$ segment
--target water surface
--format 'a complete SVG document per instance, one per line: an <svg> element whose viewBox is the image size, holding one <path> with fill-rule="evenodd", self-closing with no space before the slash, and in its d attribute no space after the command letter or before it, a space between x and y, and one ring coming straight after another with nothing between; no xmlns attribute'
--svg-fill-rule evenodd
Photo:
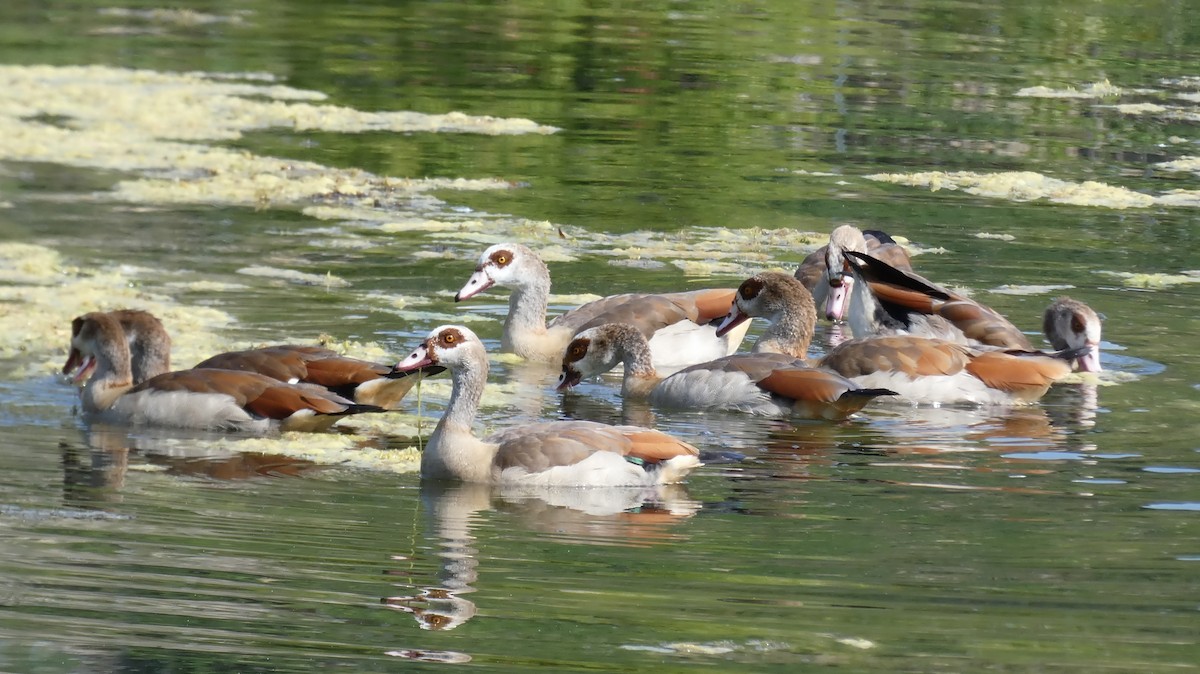
<svg viewBox="0 0 1200 674"><path fill-rule="evenodd" d="M899 5L767 2L730 9L718 3L578 4L248 2L129 4L112 10L55 2L0 9L0 63L238 74L239 83L325 94L310 105L531 120L557 132L499 133L261 126L224 138L184 137L185 107L152 140L191 145L152 163L134 151L155 111L135 109L95 127L81 121L136 90L122 84L78 111L45 112L54 88L0 102L33 106L23 122L132 140L98 157L81 144L17 149L18 133L0 143L0 241L39 247L5 252L0 413L0 564L9 584L0 603L0 667L8 671L386 671L457 664L497 671L774 670L835 666L854 671L1188 671L1197 663L1197 387L1196 207L1162 202L1129 208L1057 203L1033 182L1006 196L891 184L866 177L882 173L1023 171L1084 186L1089 181L1157 197L1197 188L1195 173L1160 165L1198 153L1194 113L1200 26L1185 5L919 2ZM710 450L739 450L745 462L705 466L684 487L653 493L528 495L423 485L412 471L413 433L430 428L449 388L436 382L395 418L323 440L341 454L172 431L90 427L75 412L75 392L58 379L70 316L92 308L131 304L167 310L180 366L217 347L328 336L372 357L402 356L437 324L464 320L495 348L506 300L499 292L456 306L452 300L485 244L513 238L550 252L557 311L586 294L734 285L757 268L791 268L833 227L848 222L908 237L922 274L973 293L1035 336L1042 308L1059 292L1081 298L1106 316L1103 384L1060 384L1040 404L1012 409L872 407L844 424L754 419L734 414L665 413L621 402L614 381L590 382L565 397L551 391L552 370L497 359L479 430L523 420L566 417L653 424ZM239 181L244 190L185 190L222 174L193 161L211 148L243 150L247 158L274 158L286 178L342 175L340 186L282 199L287 183ZM211 121L242 120L207 90L189 103ZM1105 82L1122 90L1087 98L1067 97ZM448 181L380 186L371 176ZM1033 86L1060 92L1049 97L1016 95Z"/></svg>

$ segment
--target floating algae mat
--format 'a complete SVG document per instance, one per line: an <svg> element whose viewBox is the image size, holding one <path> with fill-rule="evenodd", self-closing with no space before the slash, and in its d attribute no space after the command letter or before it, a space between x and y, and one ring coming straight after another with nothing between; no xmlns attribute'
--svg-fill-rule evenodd
<svg viewBox="0 0 1200 674"><path fill-rule="evenodd" d="M260 206L277 203L291 203L328 195L392 204L434 189L505 189L511 186L503 181L416 180L379 177L361 170L331 168L316 163L254 155L242 150L211 146L205 142L237 140L247 131L271 128L352 133L369 131L474 133L487 135L548 134L558 130L527 120L453 114L430 115L414 112L364 112L345 107L316 103L326 98L322 93L279 85L260 75L172 73L104 67L0 66L0 86L7 94L0 102L0 160L49 162L83 167L145 172L148 177L120 182L111 195L121 200L149 203L205 203Z"/></svg>
<svg viewBox="0 0 1200 674"><path fill-rule="evenodd" d="M1061 204L1119 209L1162 206L1185 207L1200 207L1200 190L1174 189L1155 194L1141 192L1096 181L1073 181L1054 178L1032 171L983 173L968 171L951 172L930 171L911 173L883 173L864 176L870 180L926 188L932 191L959 190L973 195L1021 202L1042 200ZM1026 87L1015 92L1013 96L1025 98L1106 100L1093 107L1113 109L1123 114L1152 116L1167 120L1200 121L1200 113L1195 104L1200 102L1196 90L1200 78L1161 79L1164 89L1128 88L1115 85L1106 80L1077 87L1054 88L1045 86ZM1155 164L1157 168L1168 171L1199 171L1200 159L1185 157L1177 160ZM1167 102L1138 101L1134 102L1110 101L1131 95L1155 97Z"/></svg>
<svg viewBox="0 0 1200 674"><path fill-rule="evenodd" d="M1141 273L1110 271L1104 270L1096 273L1121 279L1123 284L1130 287L1146 289L1160 289L1183 284L1200 283L1200 270L1186 270L1177 274L1159 273Z"/></svg>
<svg viewBox="0 0 1200 674"><path fill-rule="evenodd" d="M695 274L720 273L740 275L768 259L800 257L825 242L827 232L814 233L785 229L692 228L685 234L637 232L616 238L543 221L483 214L452 208L429 192L503 190L516 187L504 178L409 178L380 176L355 168L337 168L290 158L269 157L219 145L251 131L271 128L346 133L389 131L494 135L553 134L559 129L529 120L451 113L434 115L411 112L366 112L324 103L324 93L285 86L263 73L173 73L94 66L0 66L0 86L8 93L0 102L0 160L46 162L89 168L127 171L133 175L97 196L141 204L205 204L267 208L300 208L308 216L341 224L321 227L321 237L335 239L349 248L370 248L373 236L419 231L441 255L449 240L460 251L512 239L542 244L548 261L572 261L582 252L629 260L657 259ZM285 282L318 286L341 286L341 279L297 269L271 269L258 266L241 269L243 274L271 276ZM709 259L695 260L698 247L710 251Z"/></svg>
<svg viewBox="0 0 1200 674"><path fill-rule="evenodd" d="M1107 80L1086 85L1081 88L1069 87L1057 89L1041 85L1019 89L1014 95L1018 97L1051 98L1067 98L1090 99L1121 96L1127 92L1120 87L1113 85ZM1143 89L1138 93L1146 93Z"/></svg>
<svg viewBox="0 0 1200 674"><path fill-rule="evenodd" d="M967 171L952 172L933 171L907 174L893 173L867 175L867 179L917 187L925 187L934 192L941 190L959 190L974 195L1018 201L1046 200L1056 203L1086 206L1097 206L1117 209L1150 207L1157 203L1155 197L1121 187L1116 187L1095 181L1077 182L1055 179L1036 172L1025 171L1017 172L979 173Z"/></svg>
<svg viewBox="0 0 1200 674"><path fill-rule="evenodd" d="M151 292L135 283L145 270L125 266L109 269L87 269L68 266L54 249L30 244L0 243L0 358L23 356L27 368L15 374L26 376L56 372L64 363L69 342L71 322L74 317L92 311L105 311L120 308L135 308L150 311L163 320L172 332L173 352L176 362L189 365L232 346L219 332L234 321L229 314L211 307L183 306L164 294Z"/></svg>

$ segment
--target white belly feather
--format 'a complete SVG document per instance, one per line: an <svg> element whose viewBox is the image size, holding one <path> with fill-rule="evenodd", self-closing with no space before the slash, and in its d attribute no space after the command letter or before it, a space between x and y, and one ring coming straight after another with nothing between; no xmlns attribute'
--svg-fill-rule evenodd
<svg viewBox="0 0 1200 674"><path fill-rule="evenodd" d="M129 423L159 425L187 428L244 430L260 432L268 430L272 424L269 419L254 418L237 404L231 396L223 394L182 391L166 391L142 390L124 395L108 410L100 414L101 418Z"/></svg>
<svg viewBox="0 0 1200 674"><path fill-rule="evenodd" d="M1017 401L1006 392L989 387L981 380L964 370L952 375L935 375L912 378L903 373L894 371L878 371L873 373L849 378L862 388L885 388L896 392L899 399L915 404L921 403L938 404L970 403L979 404L1012 404Z"/></svg>
<svg viewBox="0 0 1200 674"><path fill-rule="evenodd" d="M660 382L650 395L650 401L656 406L685 409L728 409L763 415L775 416L788 413L791 408L782 405L770 394L759 387L742 372L719 370L710 370L701 368L678 373Z"/></svg>
<svg viewBox="0 0 1200 674"><path fill-rule="evenodd" d="M706 362L732 354L736 351L749 327L748 321L723 337L717 337L715 325L699 325L687 320L683 320L654 332L649 342L654 367L661 372L668 372L699 363Z"/></svg>

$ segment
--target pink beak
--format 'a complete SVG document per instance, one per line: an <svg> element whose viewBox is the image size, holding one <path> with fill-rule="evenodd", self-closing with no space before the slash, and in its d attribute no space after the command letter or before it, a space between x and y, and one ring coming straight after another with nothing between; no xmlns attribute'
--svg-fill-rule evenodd
<svg viewBox="0 0 1200 674"><path fill-rule="evenodd" d="M564 369L560 375L556 390L561 392L569 389L580 383L582 376L577 372L570 369Z"/></svg>
<svg viewBox="0 0 1200 674"><path fill-rule="evenodd" d="M494 281L481 269L477 269L471 276L467 282L454 297L456 302L468 299L486 290L494 285Z"/></svg>
<svg viewBox="0 0 1200 674"><path fill-rule="evenodd" d="M1100 360L1100 351L1098 345L1091 345L1091 350L1085 355L1076 360L1077 369L1082 372L1098 372L1102 371Z"/></svg>
<svg viewBox="0 0 1200 674"><path fill-rule="evenodd" d="M715 333L717 337L723 337L733 329L750 318L750 317L739 309L735 303L730 309L729 313L717 328Z"/></svg>
<svg viewBox="0 0 1200 674"><path fill-rule="evenodd" d="M850 274L842 274L830 280L829 292L826 300L825 313L827 320L838 321L844 320L849 297L855 279Z"/></svg>
<svg viewBox="0 0 1200 674"><path fill-rule="evenodd" d="M434 364L435 361L428 355L428 344L422 344L403 360L398 363L394 369L399 372L411 372L419 369L422 367Z"/></svg>

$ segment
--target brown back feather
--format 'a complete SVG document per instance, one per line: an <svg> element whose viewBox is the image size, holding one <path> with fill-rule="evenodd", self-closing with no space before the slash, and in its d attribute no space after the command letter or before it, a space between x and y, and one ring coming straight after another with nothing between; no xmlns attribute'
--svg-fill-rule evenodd
<svg viewBox="0 0 1200 674"><path fill-rule="evenodd" d="M844 393L857 387L843 376L828 370L805 368L778 369L757 383L759 387L771 393L790 399L829 404L838 400Z"/></svg>
<svg viewBox="0 0 1200 674"><path fill-rule="evenodd" d="M222 394L229 395L237 404L253 414L270 419L283 419L298 411L307 409L322 414L341 414L350 407L350 401L318 388L289 385L258 373L227 370L203 369L171 372L153 378L131 389L130 393L142 390L173 391Z"/></svg>
<svg viewBox="0 0 1200 674"><path fill-rule="evenodd" d="M1040 397L1054 381L1071 373L1071 366L1069 362L1044 355L1015 355L1003 352L986 352L976 356L967 367L967 370L993 388L1018 394L1023 398L1030 396Z"/></svg>
<svg viewBox="0 0 1200 674"><path fill-rule="evenodd" d="M659 431L635 427L617 427L631 444L625 453L628 456L633 456L649 463L656 463L668 460L678 456L699 456L699 450L691 445Z"/></svg>
<svg viewBox="0 0 1200 674"><path fill-rule="evenodd" d="M950 375L961 371L970 360L970 353L967 348L947 341L907 336L890 336L846 341L834 348L820 361L820 365L827 367L846 377L862 376L879 371L899 371L912 376Z"/></svg>
<svg viewBox="0 0 1200 674"><path fill-rule="evenodd" d="M677 298L684 296L685 301L689 299L694 307L694 317L690 316L693 321L702 324L706 323L717 318L723 317L728 314L736 293L736 289L725 288L700 290L692 293L682 293L671 296ZM688 307L684 303L685 310Z"/></svg>

